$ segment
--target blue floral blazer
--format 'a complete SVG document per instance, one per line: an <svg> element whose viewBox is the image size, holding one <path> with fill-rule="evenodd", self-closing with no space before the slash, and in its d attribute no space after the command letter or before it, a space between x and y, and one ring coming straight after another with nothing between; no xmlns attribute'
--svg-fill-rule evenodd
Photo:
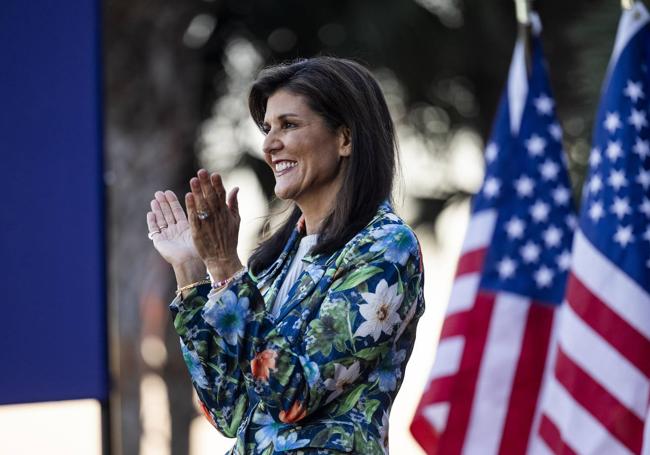
<svg viewBox="0 0 650 455"><path fill-rule="evenodd" d="M230 454L256 454L267 455L280 453L311 454L349 453L382 454L388 451L388 414L401 383L414 341L417 321L424 310L423 289L423 270L418 242L412 230L384 202L372 221L341 249L332 255L305 256L306 268L291 289L276 319L269 312L303 234L297 227L275 263L257 277L246 273L220 292L211 291L209 285L194 288L183 300L176 299L170 306L186 363L206 417L225 436L238 438Z"/></svg>

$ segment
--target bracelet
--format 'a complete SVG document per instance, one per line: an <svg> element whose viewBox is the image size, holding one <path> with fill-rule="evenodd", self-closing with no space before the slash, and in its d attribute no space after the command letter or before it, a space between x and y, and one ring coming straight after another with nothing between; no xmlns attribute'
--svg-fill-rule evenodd
<svg viewBox="0 0 650 455"><path fill-rule="evenodd" d="M228 284L244 275L247 271L247 267L243 267L233 275L230 277L220 281L212 283L212 288L215 289L219 289L228 285Z"/></svg>
<svg viewBox="0 0 650 455"><path fill-rule="evenodd" d="M182 287L178 287L176 291L176 296L178 297L183 291L191 289L201 285L208 284L212 283L209 279L205 279L203 280L197 281Z"/></svg>

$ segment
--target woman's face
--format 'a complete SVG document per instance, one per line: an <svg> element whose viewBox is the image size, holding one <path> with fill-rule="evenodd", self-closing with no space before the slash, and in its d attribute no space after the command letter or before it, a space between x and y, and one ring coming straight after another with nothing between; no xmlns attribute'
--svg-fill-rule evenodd
<svg viewBox="0 0 650 455"><path fill-rule="evenodd" d="M311 110L303 96L281 89L268 98L263 126L266 136L263 147L266 162L272 169L276 178L275 193L278 198L294 200L299 206L308 205L314 206L331 199L331 191L338 191L341 158L350 154L349 135L345 134L342 128L337 131L330 130L322 117Z"/></svg>

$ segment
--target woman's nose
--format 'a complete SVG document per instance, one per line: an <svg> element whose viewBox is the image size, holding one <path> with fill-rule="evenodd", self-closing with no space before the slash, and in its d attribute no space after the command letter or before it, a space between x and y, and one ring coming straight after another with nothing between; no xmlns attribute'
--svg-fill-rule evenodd
<svg viewBox="0 0 650 455"><path fill-rule="evenodd" d="M266 154L272 154L282 148L282 142L278 139L276 135L271 132L265 137L263 144L263 152Z"/></svg>

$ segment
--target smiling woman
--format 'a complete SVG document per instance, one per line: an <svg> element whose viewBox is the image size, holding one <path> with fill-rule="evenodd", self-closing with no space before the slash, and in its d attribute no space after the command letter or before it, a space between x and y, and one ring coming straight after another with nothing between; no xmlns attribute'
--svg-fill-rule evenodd
<svg viewBox="0 0 650 455"><path fill-rule="evenodd" d="M393 212L390 202L396 151L392 121L378 83L363 66L344 59L320 57L264 69L250 91L249 106L253 118L265 135L263 151L276 179L275 194L295 205L288 221L258 247L244 268L236 254L239 219L236 188L227 195L219 175L200 170L190 182L191 193L186 194L187 216L173 192L157 192L146 217L155 248L173 266L178 282L178 294L171 306L184 357L207 419L224 435L238 439L230 454L321 453L387 454L388 417L413 346L417 321L424 310L422 257L413 231Z"/></svg>

